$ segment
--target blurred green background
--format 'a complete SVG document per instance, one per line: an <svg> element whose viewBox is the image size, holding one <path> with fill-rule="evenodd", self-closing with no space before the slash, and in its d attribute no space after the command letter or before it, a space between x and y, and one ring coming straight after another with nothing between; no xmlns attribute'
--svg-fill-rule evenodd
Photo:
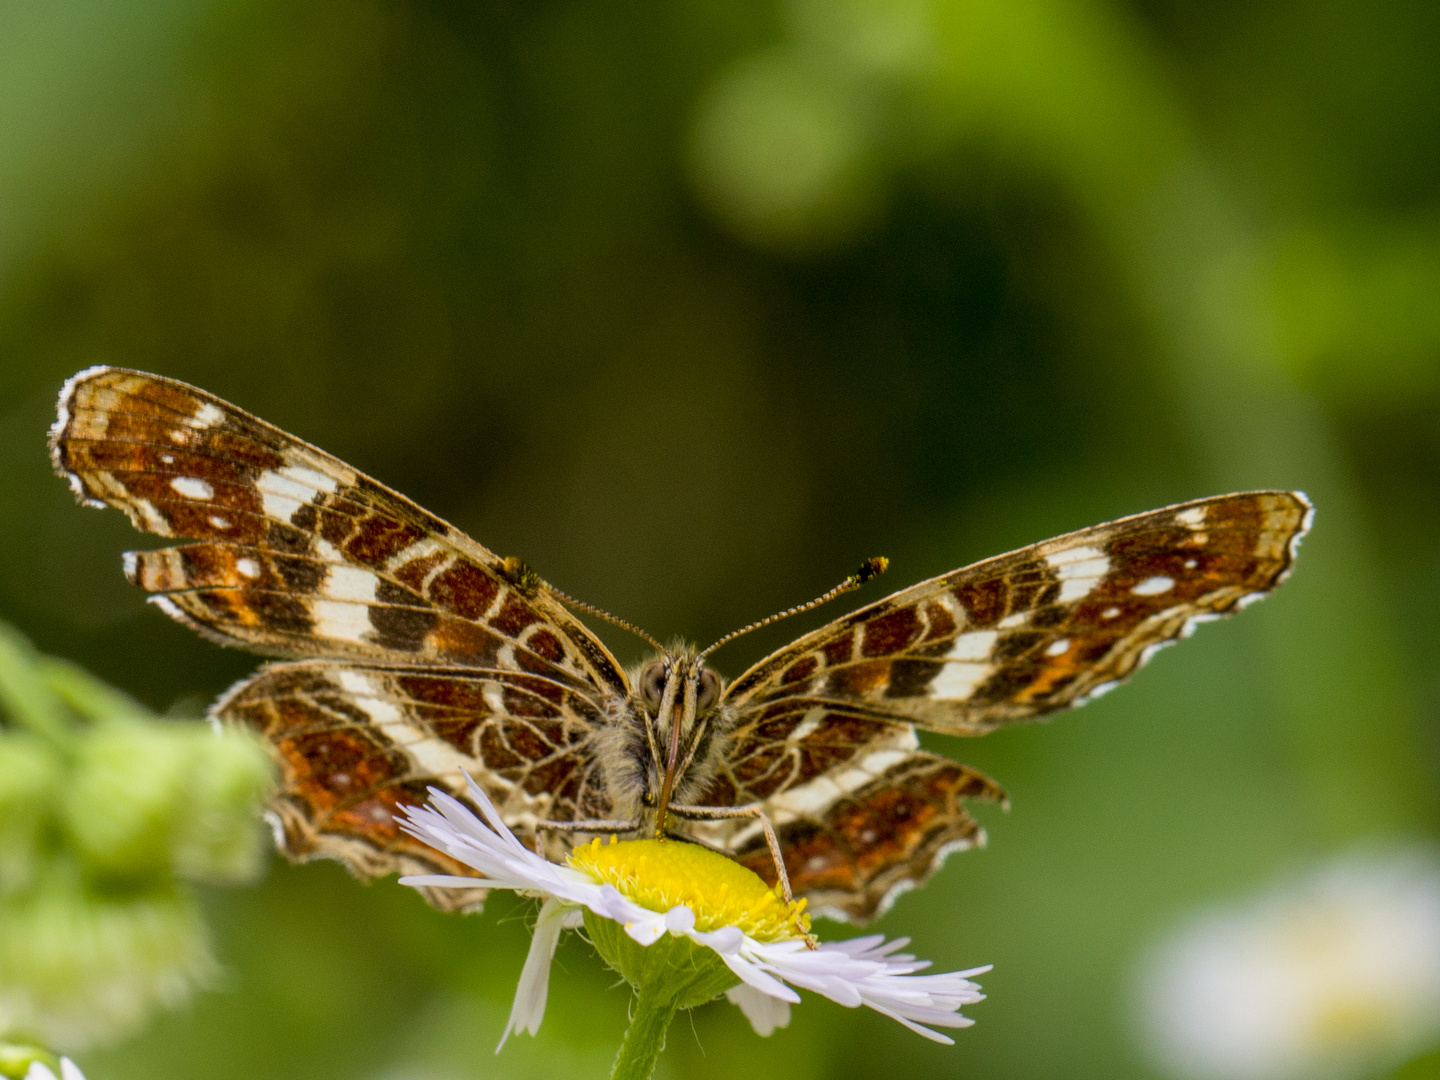
<svg viewBox="0 0 1440 1080"><path fill-rule="evenodd" d="M1007 1078L1150 1077L1131 1022L1131 975L1146 944L1198 903L1259 888L1276 874L1362 840L1434 836L1440 775L1440 6L1418 0L1004 0L639 1L17 0L0 6L0 617L160 710L194 711L258 662L204 643L145 604L120 576L119 551L141 545L119 514L82 511L48 468L43 441L61 379L95 362L140 367L197 383L354 463L569 591L648 628L701 641L824 590L869 554L890 556L889 588L1064 531L1183 499L1252 486L1305 488L1320 510L1294 578L1273 600L1165 655L1130 686L1077 714L973 742L926 741L996 776L1014 799L1010 815L981 808L990 848L959 856L878 924L947 968L994 962L974 1026L949 1049L811 996L769 1041L722 1002L677 1023L660 1066L665 1077L938 1075ZM261 887L206 894L224 974L218 986L129 1043L81 1058L91 1080L185 1077L401 1080L604 1075L621 1034L628 999L578 939L562 947L544 1029L493 1055L527 943L526 907L497 899L482 917L442 917L393 882L359 887L336 866L275 864ZM729 676L806 627L791 622L720 654ZM1406 1080L1440 1075L1435 1056L1403 1069ZM605 631L623 660L639 659L634 642Z"/></svg>

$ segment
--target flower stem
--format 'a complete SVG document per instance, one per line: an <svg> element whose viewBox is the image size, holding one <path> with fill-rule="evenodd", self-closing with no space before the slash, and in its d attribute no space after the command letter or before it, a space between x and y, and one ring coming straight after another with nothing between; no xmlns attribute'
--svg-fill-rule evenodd
<svg viewBox="0 0 1440 1080"><path fill-rule="evenodd" d="M611 1080L650 1080L657 1058L664 1046L667 1031L677 1009L678 999L662 985L651 984L643 987L638 991L631 1020L611 1073Z"/></svg>

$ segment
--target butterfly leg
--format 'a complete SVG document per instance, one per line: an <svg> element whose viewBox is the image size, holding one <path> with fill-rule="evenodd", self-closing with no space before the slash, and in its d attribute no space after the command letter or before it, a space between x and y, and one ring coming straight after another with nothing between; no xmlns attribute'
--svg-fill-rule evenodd
<svg viewBox="0 0 1440 1080"><path fill-rule="evenodd" d="M558 820L540 820L535 823L536 830L547 829L555 831L569 832L620 833L636 831L641 827L641 822L603 819L579 819L566 821Z"/></svg>
<svg viewBox="0 0 1440 1080"><path fill-rule="evenodd" d="M695 819L718 819L744 817L754 817L760 822L777 874L784 898L787 903L793 902L792 890L776 834L770 820L759 805L732 807L687 806L671 804L669 810L679 816Z"/></svg>

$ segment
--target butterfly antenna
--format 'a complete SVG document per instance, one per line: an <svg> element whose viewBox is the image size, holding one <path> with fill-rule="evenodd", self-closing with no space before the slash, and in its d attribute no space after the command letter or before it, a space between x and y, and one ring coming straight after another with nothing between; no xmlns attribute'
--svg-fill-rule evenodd
<svg viewBox="0 0 1440 1080"><path fill-rule="evenodd" d="M696 657L697 661L706 657L722 646L739 637L792 616L810 611L842 595L854 591L881 574L888 568L889 560L883 556L868 559L852 574L839 584L813 600L770 616L729 633L699 653Z"/></svg>
<svg viewBox="0 0 1440 1080"><path fill-rule="evenodd" d="M631 633L645 641L658 652L665 652L664 647L650 635L633 624L593 605L577 600L547 582L543 582L531 569L519 560L512 557L505 560L505 569L512 577L521 578L531 583L532 587L543 584L545 589L566 605L574 609L585 612Z"/></svg>

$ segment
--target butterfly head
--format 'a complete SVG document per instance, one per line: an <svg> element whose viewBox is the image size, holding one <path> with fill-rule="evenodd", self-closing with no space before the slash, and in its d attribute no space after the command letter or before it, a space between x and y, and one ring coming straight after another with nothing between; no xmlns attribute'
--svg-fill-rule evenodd
<svg viewBox="0 0 1440 1080"><path fill-rule="evenodd" d="M656 835L663 835L667 810L671 802L688 802L708 780L718 736L725 727L721 710L723 680L690 648L663 651L641 667L635 680L633 715L644 726L646 758L641 786L643 801L656 809Z"/></svg>

